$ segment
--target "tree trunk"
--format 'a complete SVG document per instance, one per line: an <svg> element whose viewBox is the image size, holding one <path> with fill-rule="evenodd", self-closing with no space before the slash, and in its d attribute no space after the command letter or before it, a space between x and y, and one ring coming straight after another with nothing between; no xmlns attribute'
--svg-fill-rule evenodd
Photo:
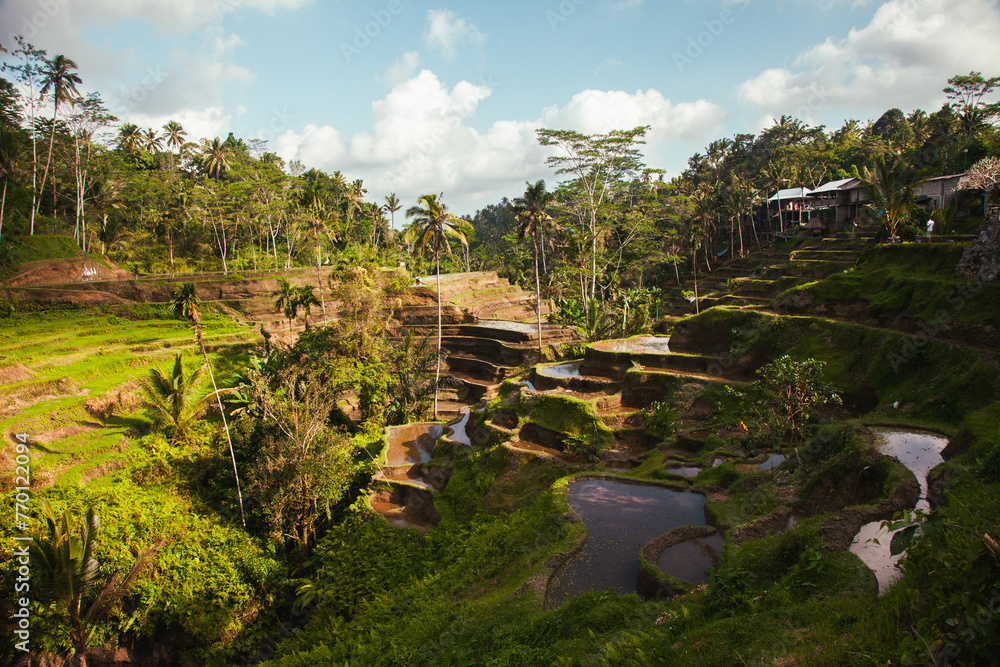
<svg viewBox="0 0 1000 667"><path fill-rule="evenodd" d="M3 213L5 202L6 193L8 180L9 177L5 176L4 180L4 184L2 197L0 197L0 239L2 239Z"/></svg>
<svg viewBox="0 0 1000 667"><path fill-rule="evenodd" d="M325 302L320 265L320 244L317 238L317 262L316 266L317 272L318 287L320 292L320 301L323 314L323 326L326 327L328 323L327 320L327 315L325 307Z"/></svg>
<svg viewBox="0 0 1000 667"><path fill-rule="evenodd" d="M697 274L697 249L694 250L693 265L694 285L696 313L700 313L700 308L698 291Z"/></svg>
<svg viewBox="0 0 1000 667"><path fill-rule="evenodd" d="M41 185L39 189L39 197L38 206L40 207L41 194L44 189L45 184L51 163L58 112L58 105L59 99L57 90L54 94L54 113L52 121L52 130L50 136L50 141L47 160ZM52 213L53 220L56 216L56 184L55 171L53 168L52 172L53 178L52 185L53 189L52 200L53 204Z"/></svg>
<svg viewBox="0 0 1000 667"><path fill-rule="evenodd" d="M442 333L442 303L440 281L440 251L436 252L436 273L438 304L438 325L437 348L437 359L434 390L434 395L433 416L435 421L438 420L438 387L440 375L441 365Z"/></svg>
<svg viewBox="0 0 1000 667"><path fill-rule="evenodd" d="M212 366L208 358L204 344L201 327L196 315L193 318L195 322L196 334L200 349L208 369L220 414L222 418L232 462L238 495L238 501L242 526L246 527L242 498L241 487L236 464L235 456L224 408L221 399L214 377Z"/></svg>
<svg viewBox="0 0 1000 667"><path fill-rule="evenodd" d="M536 283L536 307L537 329L539 357L539 363L542 363L543 359L542 336L541 317L540 294L539 261L539 252L537 236L534 240L534 247L535 253L534 260L534 264Z"/></svg>

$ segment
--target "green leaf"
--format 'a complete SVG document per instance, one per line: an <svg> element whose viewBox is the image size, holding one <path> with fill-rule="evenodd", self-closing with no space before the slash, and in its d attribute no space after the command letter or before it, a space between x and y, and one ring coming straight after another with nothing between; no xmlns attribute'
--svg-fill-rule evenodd
<svg viewBox="0 0 1000 667"><path fill-rule="evenodd" d="M908 549L911 543L918 525L912 525L895 533L892 538L890 545L890 551L893 556L899 555Z"/></svg>

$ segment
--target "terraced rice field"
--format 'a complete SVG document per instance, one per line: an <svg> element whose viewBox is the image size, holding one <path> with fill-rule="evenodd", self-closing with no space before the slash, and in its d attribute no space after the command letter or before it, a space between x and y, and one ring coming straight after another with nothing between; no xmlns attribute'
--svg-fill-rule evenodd
<svg viewBox="0 0 1000 667"><path fill-rule="evenodd" d="M202 363L192 329L183 320L173 319L166 309L144 306L134 309L47 312L15 315L0 320L0 421L8 451L13 443L12 434L28 433L32 443L32 475L37 486L96 484L128 460L129 436L147 423L141 403L141 383L154 365L165 369L179 351L192 371ZM259 337L254 330L226 318L203 316L205 340L220 384L233 373L233 364Z"/></svg>

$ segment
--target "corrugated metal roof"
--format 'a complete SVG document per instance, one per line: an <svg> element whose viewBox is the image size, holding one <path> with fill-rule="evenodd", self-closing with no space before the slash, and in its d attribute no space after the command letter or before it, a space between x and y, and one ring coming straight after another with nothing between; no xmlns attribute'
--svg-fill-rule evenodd
<svg viewBox="0 0 1000 667"><path fill-rule="evenodd" d="M853 181L857 181L857 178L847 178L828 182L818 187L812 191L813 195L825 193L840 189L844 186L849 184Z"/></svg>
<svg viewBox="0 0 1000 667"><path fill-rule="evenodd" d="M809 195L812 191L808 188L802 187L794 188L780 190L767 201L776 201L780 198L782 200L800 199Z"/></svg>

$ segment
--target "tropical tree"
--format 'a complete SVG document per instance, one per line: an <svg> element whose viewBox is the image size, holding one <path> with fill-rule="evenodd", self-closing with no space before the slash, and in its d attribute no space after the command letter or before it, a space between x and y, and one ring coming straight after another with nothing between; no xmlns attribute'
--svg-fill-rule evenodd
<svg viewBox="0 0 1000 667"><path fill-rule="evenodd" d="M169 373L157 368L153 368L143 387L146 395L146 407L154 414L154 420L168 432L172 442L186 437L208 398L208 394L198 397L200 381L204 373L204 366L189 374L185 372L182 361L182 355L177 353L172 369Z"/></svg>
<svg viewBox="0 0 1000 667"><path fill-rule="evenodd" d="M862 186L870 195L872 200L864 205L865 215L881 224L886 230L889 237L896 237L898 228L908 219L916 190L921 181L917 179L906 178L905 166L899 157L890 158L882 157L876 159L873 170L865 167L859 180Z"/></svg>
<svg viewBox="0 0 1000 667"><path fill-rule="evenodd" d="M957 189L982 189L984 193L984 220L988 215L990 195L990 191L997 188L1000 183L1000 161L995 157L987 157L975 163L969 170L967 174L960 179Z"/></svg>
<svg viewBox="0 0 1000 667"><path fill-rule="evenodd" d="M2 238L2 233L6 195L9 181L17 168L18 146L18 136L12 128L0 128L0 174L2 174L4 181L2 196L0 196L0 238Z"/></svg>
<svg viewBox="0 0 1000 667"><path fill-rule="evenodd" d="M229 159L230 151L227 145L217 137L209 143L205 144L201 154L203 168L207 174L217 180L221 177L221 173L229 168Z"/></svg>
<svg viewBox="0 0 1000 667"><path fill-rule="evenodd" d="M552 218L548 213L548 207L553 196L545 190L545 180L539 180L533 185L526 183L527 187L523 197L515 199L515 219L518 223L518 239L522 240L525 236L531 237L534 253L534 268L536 287L536 313L539 359L543 356L542 337L540 287L539 266L539 253L540 239L543 225Z"/></svg>
<svg viewBox="0 0 1000 667"><path fill-rule="evenodd" d="M440 200L439 195L427 194L418 198L417 203L406 211L406 217L413 220L404 236L405 242L413 244L414 253L424 254L430 252L435 261L438 304L438 320L437 351L438 357L435 374L434 419L438 419L438 386L440 379L442 336L442 303L440 281L440 258L442 251L446 251L450 257L452 253L448 238L454 238L464 246L468 245L468 236L473 230L471 223L448 212L447 206Z"/></svg>
<svg viewBox="0 0 1000 667"><path fill-rule="evenodd" d="M117 139L118 148L129 153L138 151L142 145L143 137L141 129L136 124L126 122L120 127Z"/></svg>
<svg viewBox="0 0 1000 667"><path fill-rule="evenodd" d="M163 147L163 139L156 132L154 128L148 128L141 136L143 148L152 155L161 151Z"/></svg>
<svg viewBox="0 0 1000 667"><path fill-rule="evenodd" d="M53 99L54 109L47 160L39 190L40 194L44 189L51 163L59 106L61 102L68 101L79 94L76 88L77 84L81 84L82 80L73 70L77 69L76 63L62 55L58 55L48 61L43 76L43 86L40 92L43 96L51 92ZM53 215L55 215L56 198L55 177L53 173Z"/></svg>
<svg viewBox="0 0 1000 667"><path fill-rule="evenodd" d="M316 297L313 291L314 288L308 285L303 285L296 289L295 301L298 306L303 308L306 320L306 324L308 327L308 317L310 316L312 306L321 305L320 301Z"/></svg>
<svg viewBox="0 0 1000 667"><path fill-rule="evenodd" d="M390 214L390 222L394 228L394 213L400 210L401 206L401 202L394 192L384 197L385 203L382 208Z"/></svg>
<svg viewBox="0 0 1000 667"><path fill-rule="evenodd" d="M554 155L547 158L546 163L554 168L557 175L567 174L572 175L578 192L576 209L581 223L587 230L587 242L590 247L589 294L582 295L584 303L595 297L597 289L598 244L608 224L607 218L600 220L602 207L611 198L618 183L640 172L643 166L638 146L645 143L643 139L650 126L642 126L629 130L613 130L606 134L585 135L578 132L566 130L540 129L536 132L540 145L558 147L565 155Z"/></svg>
<svg viewBox="0 0 1000 667"><path fill-rule="evenodd" d="M196 294L194 283L180 283L172 294L169 304L175 316L190 319L194 327L197 341L207 367L226 435L232 461L240 511L241 522L245 528L245 521L240 483L232 441L225 412L209 358L204 344L203 333L198 310L200 302Z"/></svg>
<svg viewBox="0 0 1000 667"><path fill-rule="evenodd" d="M120 569L113 572L107 579L102 581L99 574L99 564L94 555L101 523L99 518L90 507L78 527L72 514L67 510L57 517L52 506L46 499L39 504L39 513L45 522L45 533L36 536L29 544L32 565L41 575L43 593L61 608L63 620L68 626L70 639L77 654L82 656L89 646L93 630L93 623L105 615L134 585L143 568L152 560L157 547L150 547L139 553L129 571L123 577Z"/></svg>
<svg viewBox="0 0 1000 667"><path fill-rule="evenodd" d="M171 149L177 148L178 149L184 144L187 133L179 122L171 120L166 123L163 127L164 132L163 136L166 142L166 146Z"/></svg>
<svg viewBox="0 0 1000 667"><path fill-rule="evenodd" d="M278 282L278 288L271 292L271 296L275 301L275 310L283 312L284 316L288 319L290 336L292 335L292 322L297 315L299 305L300 289L298 286L292 284L285 278L280 278Z"/></svg>
<svg viewBox="0 0 1000 667"><path fill-rule="evenodd" d="M1000 77L984 78L980 72L973 71L966 75L958 75L948 79L948 86L943 89L948 99L955 103L958 109L961 131L967 137L975 136L988 127L988 121L997 115L998 105L987 105L982 102L982 98L995 90L1000 84Z"/></svg>

